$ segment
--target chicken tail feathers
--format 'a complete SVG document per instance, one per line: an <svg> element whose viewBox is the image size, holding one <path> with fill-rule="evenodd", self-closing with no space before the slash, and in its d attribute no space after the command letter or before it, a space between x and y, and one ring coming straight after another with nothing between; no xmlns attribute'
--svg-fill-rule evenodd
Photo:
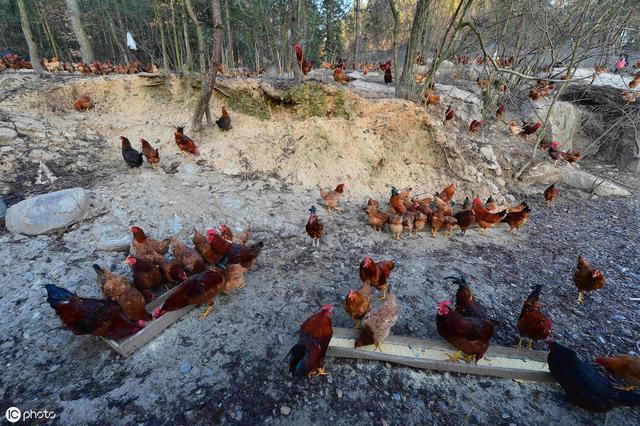
<svg viewBox="0 0 640 426"><path fill-rule="evenodd" d="M636 406L640 406L640 394L628 391L618 390L617 397L619 404L626 406L632 407Z"/></svg>
<svg viewBox="0 0 640 426"><path fill-rule="evenodd" d="M58 303L69 300L75 295L69 291L65 289L52 284L46 284L45 287L47 291L47 301L53 309Z"/></svg>
<svg viewBox="0 0 640 426"><path fill-rule="evenodd" d="M308 361L310 353L309 349L305 345L299 344L295 344L291 349L288 354L290 356L289 363L289 372L294 376L301 376L307 374L308 366Z"/></svg>

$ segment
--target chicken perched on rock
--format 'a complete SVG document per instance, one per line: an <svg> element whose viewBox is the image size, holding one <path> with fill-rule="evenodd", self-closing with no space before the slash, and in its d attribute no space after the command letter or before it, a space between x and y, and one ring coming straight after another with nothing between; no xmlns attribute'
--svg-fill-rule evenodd
<svg viewBox="0 0 640 426"><path fill-rule="evenodd" d="M306 231L308 235L312 238L312 245L315 246L317 241L318 247L320 244L320 239L323 233L324 226L317 216L315 206L311 206L309 210L310 214L306 226Z"/></svg>
<svg viewBox="0 0 640 426"><path fill-rule="evenodd" d="M389 291L389 285L388 280L392 271L396 265L392 260L377 262L375 262L367 255L360 264L359 269L359 277L362 282L369 281L372 286L383 293L382 299L386 298Z"/></svg>
<svg viewBox="0 0 640 426"><path fill-rule="evenodd" d="M449 104L445 112L445 117L444 122L445 124L450 121L456 117L456 110L452 108L451 104Z"/></svg>
<svg viewBox="0 0 640 426"><path fill-rule="evenodd" d="M519 349L525 337L529 339L528 347L531 351L533 341L546 340L550 334L552 329L552 321L548 316L541 312L541 304L539 300L542 285L536 285L525 301L518 319L517 326L520 335L520 339L517 345Z"/></svg>
<svg viewBox="0 0 640 426"><path fill-rule="evenodd" d="M83 335L88 334L113 339L119 339L137 333L144 325L144 321L134 322L127 317L118 303L111 300L104 300L80 297L76 294L52 284L45 285L47 293L47 302L56 312L62 323L76 335Z"/></svg>
<svg viewBox="0 0 640 426"><path fill-rule="evenodd" d="M95 106L94 105L89 95L82 95L75 100L74 104L74 108L78 111L86 111L93 108Z"/></svg>
<svg viewBox="0 0 640 426"><path fill-rule="evenodd" d="M108 299L118 303L127 317L133 321L142 320L147 321L151 319L151 315L146 311L145 304L145 299L142 293L135 288L128 280L121 276L115 275L96 264L92 265L97 275L96 279L104 296Z"/></svg>
<svg viewBox="0 0 640 426"><path fill-rule="evenodd" d="M324 358L333 334L331 317L333 309L332 305L324 305L321 310L304 321L300 328L298 342L289 350L289 372L294 376L326 375L324 367Z"/></svg>
<svg viewBox="0 0 640 426"><path fill-rule="evenodd" d="M137 168L141 166L143 162L143 155L136 150L132 148L129 140L125 136L120 136L122 157L130 168Z"/></svg>
<svg viewBox="0 0 640 426"><path fill-rule="evenodd" d="M375 349L382 352L381 345L382 341L389 336L391 328L396 324L398 317L398 308L395 295L390 294L379 308L364 315L364 325L361 329L359 334L354 343L355 348L368 345L375 345Z"/></svg>
<svg viewBox="0 0 640 426"><path fill-rule="evenodd" d="M483 120L475 120L474 118L470 124L469 128L469 132L474 135L480 131L480 129L487 123Z"/></svg>
<svg viewBox="0 0 640 426"><path fill-rule="evenodd" d="M328 211L331 212L331 210L341 211L342 210L336 207L341 198L344 193L344 184L340 182L333 191L325 190L320 187L320 195L324 202Z"/></svg>
<svg viewBox="0 0 640 426"><path fill-rule="evenodd" d="M217 120L216 119L216 123L221 130L224 131L228 131L232 128L231 123L231 119L226 107L227 106L222 106L222 113L221 117Z"/></svg>
<svg viewBox="0 0 640 426"><path fill-rule="evenodd" d="M296 58L297 63L301 70L304 76L307 76L309 71L312 69L314 64L313 61L308 61L304 59L304 54L300 43L295 43L294 47Z"/></svg>
<svg viewBox="0 0 640 426"><path fill-rule="evenodd" d="M574 276L574 282L579 291L578 302L580 305L583 301L583 292L590 292L604 287L605 283L605 278L601 271L591 267L589 263L580 255L578 256L577 267Z"/></svg>
<svg viewBox="0 0 640 426"><path fill-rule="evenodd" d="M159 151L157 148L153 148L145 139L140 139L141 147L141 151L142 155L146 158L147 162L149 163L153 170L155 170L158 162L160 161Z"/></svg>
<svg viewBox="0 0 640 426"><path fill-rule="evenodd" d="M349 290L349 292L345 299L345 310L350 317L356 322L354 327L359 328L360 323L365 314L369 311L371 303L371 289L370 282L367 280L362 283L360 290Z"/></svg>
<svg viewBox="0 0 640 426"><path fill-rule="evenodd" d="M176 130L174 134L175 142L182 152L189 153L196 156L200 155L198 150L193 140L184 134L184 127L181 126L176 128Z"/></svg>

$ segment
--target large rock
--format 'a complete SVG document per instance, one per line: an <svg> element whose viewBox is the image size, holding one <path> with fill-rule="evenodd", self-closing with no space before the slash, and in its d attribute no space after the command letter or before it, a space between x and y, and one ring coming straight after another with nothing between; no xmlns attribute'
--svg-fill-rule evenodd
<svg viewBox="0 0 640 426"><path fill-rule="evenodd" d="M34 235L42 234L53 230L65 227L85 217L89 207L89 199L87 191L81 188L73 188L28 198L10 207L6 213L6 226L10 231L21 234Z"/></svg>
<svg viewBox="0 0 640 426"><path fill-rule="evenodd" d="M449 103L457 110L456 114L463 123L468 123L474 119L479 119L482 115L483 102L476 94L457 88L459 87L443 84L438 84L436 87L436 92L441 96L441 104L446 107Z"/></svg>
<svg viewBox="0 0 640 426"><path fill-rule="evenodd" d="M17 132L15 130L8 127L0 127L0 144L10 143L15 140L18 136Z"/></svg>
<svg viewBox="0 0 640 426"><path fill-rule="evenodd" d="M1 198L0 201L0 224L2 224L4 222L7 208L5 204Z"/></svg>
<svg viewBox="0 0 640 426"><path fill-rule="evenodd" d="M617 185L612 182L583 171L568 166L561 168L561 178L564 183L570 186L601 196L627 196L631 195L629 191Z"/></svg>
<svg viewBox="0 0 640 426"><path fill-rule="evenodd" d="M552 140L556 140L560 142L560 149L565 150L570 150L574 149L574 141L579 134L581 128L580 121L580 112L578 108L569 102L557 101L554 106L553 112L550 118L551 134ZM550 105L552 101L552 97L548 97L533 102L528 100L523 103L520 110L523 120L530 122L542 122L545 118Z"/></svg>

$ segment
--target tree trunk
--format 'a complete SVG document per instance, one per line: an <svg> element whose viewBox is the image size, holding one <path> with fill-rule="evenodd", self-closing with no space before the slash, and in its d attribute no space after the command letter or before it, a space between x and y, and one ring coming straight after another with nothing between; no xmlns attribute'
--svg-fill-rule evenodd
<svg viewBox="0 0 640 426"><path fill-rule="evenodd" d="M196 32L198 44L201 79L201 96L204 94L206 82L207 66L206 61L204 37L203 38L202 26L197 17L194 11L190 0L185 0L185 5L191 20L196 28ZM211 123L212 122L209 104L207 104L205 108L205 112L207 123Z"/></svg>
<svg viewBox="0 0 640 426"><path fill-rule="evenodd" d="M82 24L80 11L76 0L66 0L67 7L72 28L80 47L81 54L83 62L90 63L94 61L94 55L91 43L90 42Z"/></svg>
<svg viewBox="0 0 640 426"><path fill-rule="evenodd" d="M37 11L41 21L45 34L46 34L50 44L53 56L57 58L60 58L56 43L54 38L53 33L46 17L38 7Z"/></svg>
<svg viewBox="0 0 640 426"><path fill-rule="evenodd" d="M189 34L187 24L187 20L184 11L181 11L182 24L183 28L183 34L185 46L186 54L186 58L187 72L191 73L193 66L193 56L190 44L189 38Z"/></svg>
<svg viewBox="0 0 640 426"><path fill-rule="evenodd" d="M206 83L196 106L192 120L192 128L194 132L202 129L202 118L209 103L213 92L216 78L221 69L221 47L224 28L221 21L220 0L212 0L212 9L214 29L214 39L213 62L210 70L207 76Z"/></svg>
<svg viewBox="0 0 640 426"><path fill-rule="evenodd" d="M158 19L160 32L161 42L161 46L163 65L163 69L165 72L169 72L170 68L167 47L163 21L159 10L158 13Z"/></svg>
<svg viewBox="0 0 640 426"><path fill-rule="evenodd" d="M33 69L34 74L41 75L43 71L40 61L40 58L38 53L37 46L34 40L28 17L27 10L25 5L24 0L17 0L19 11L22 30L28 45L29 50L29 54Z"/></svg>
<svg viewBox="0 0 640 426"><path fill-rule="evenodd" d="M292 70L293 68L294 79L299 82L303 80L303 75L299 65L298 65L293 46L300 41L298 41L298 17L301 10L302 0L295 1L296 7L291 16L291 24L290 28L291 32L291 38L290 43L288 43L290 53L289 54Z"/></svg>
<svg viewBox="0 0 640 426"><path fill-rule="evenodd" d="M234 49L232 33L230 23L229 0L225 0L225 18L226 22L227 42L227 51L228 61L231 67L235 67L234 53Z"/></svg>
<svg viewBox="0 0 640 426"><path fill-rule="evenodd" d="M355 24L355 35L354 46L353 65L354 69L357 69L357 65L359 57L360 43L360 14L361 10L360 5L360 0L355 0L354 4Z"/></svg>
<svg viewBox="0 0 640 426"><path fill-rule="evenodd" d="M181 69L183 64L181 49L181 45L178 36L176 21L174 5L174 0L171 0L171 4L172 28L174 47L175 56L176 64L176 69Z"/></svg>
<svg viewBox="0 0 640 426"><path fill-rule="evenodd" d="M399 67L398 38L398 34L399 30L400 22L399 14L394 0L389 0L389 4L393 15L394 21L392 36L393 68L394 66L394 78L395 92L396 98L399 94Z"/></svg>
<svg viewBox="0 0 640 426"><path fill-rule="evenodd" d="M417 4L409 41L407 45L402 74L401 76L395 76L400 80L399 89L400 95L403 97L407 97L410 92L410 88L413 84L413 65L416 52L420 44L428 16L431 0L418 0Z"/></svg>

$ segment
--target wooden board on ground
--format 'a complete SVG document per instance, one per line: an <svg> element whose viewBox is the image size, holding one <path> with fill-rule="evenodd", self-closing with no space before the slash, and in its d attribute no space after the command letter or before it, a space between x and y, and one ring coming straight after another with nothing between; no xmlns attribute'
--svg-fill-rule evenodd
<svg viewBox="0 0 640 426"><path fill-rule="evenodd" d="M333 328L334 333L327 352L328 356L337 357L383 361L406 365L417 368L497 377L540 382L554 382L546 364L547 352L496 346L490 346L484 357L477 364L460 361L456 363L450 361L446 354L452 355L457 351L444 340L419 339L396 336L389 336L381 345L382 352L374 350L374 346L366 346L354 349L354 341L357 335L357 329Z"/></svg>
<svg viewBox="0 0 640 426"><path fill-rule="evenodd" d="M181 309L166 313L159 318L151 321L141 330L135 334L124 338L117 341L103 338L116 352L123 356L128 356L147 343L176 321L194 308L194 305L189 305ZM146 309L150 314L157 307L161 306L167 298L175 292L181 286L177 286L158 297L146 305Z"/></svg>

